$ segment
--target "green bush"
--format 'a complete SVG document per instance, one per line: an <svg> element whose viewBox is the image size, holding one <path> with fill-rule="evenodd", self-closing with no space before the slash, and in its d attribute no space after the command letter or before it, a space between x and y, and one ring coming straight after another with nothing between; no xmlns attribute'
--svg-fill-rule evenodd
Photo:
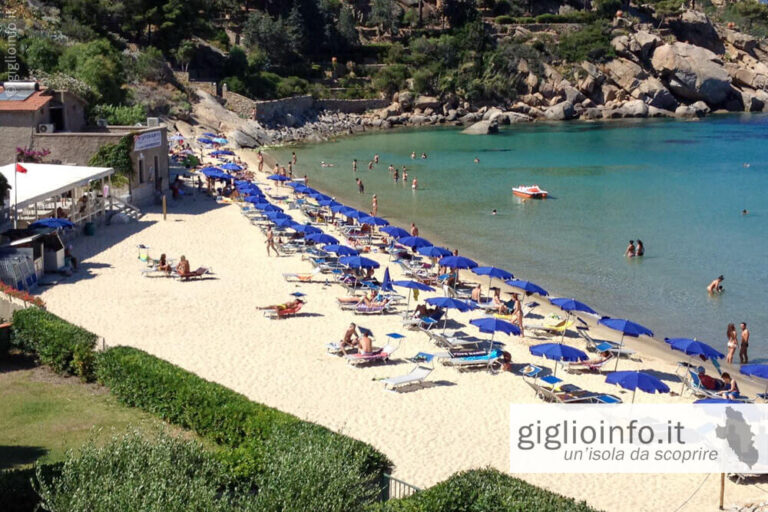
<svg viewBox="0 0 768 512"><path fill-rule="evenodd" d="M534 486L493 469L467 471L453 475L447 480L407 498L387 501L377 507L378 512L428 512L445 510L471 512L521 511L554 512L595 512L586 503L573 500Z"/></svg>
<svg viewBox="0 0 768 512"><path fill-rule="evenodd" d="M610 43L610 27L605 21L599 21L584 27L580 30L568 33L562 36L558 48L559 54L569 62L580 62L584 60L588 60L593 62L605 60L616 55Z"/></svg>
<svg viewBox="0 0 768 512"><path fill-rule="evenodd" d="M172 438L160 433L150 441L136 431L115 438L105 446L99 447L87 442L77 453L69 452L58 476L46 476L41 469L36 474L35 487L41 498L42 508L54 512L84 510L96 512L139 510L143 512L204 511L255 511L255 496L246 489L230 488L225 467L199 443Z"/></svg>
<svg viewBox="0 0 768 512"><path fill-rule="evenodd" d="M61 467L61 463L56 464L38 466L37 470L34 468L15 470L0 471L0 501L3 512L28 512L37 510L40 498L33 486L36 471L39 471L46 479L58 476Z"/></svg>
<svg viewBox="0 0 768 512"><path fill-rule="evenodd" d="M400 90L405 87L406 80L409 75L408 68L402 64L393 64L382 68L379 71L373 78L373 85L375 89L384 92L385 96L390 96L395 92Z"/></svg>
<svg viewBox="0 0 768 512"><path fill-rule="evenodd" d="M595 20L595 14L591 12L578 11L565 14L542 14L535 17L537 23L550 23L554 24L561 23L589 23Z"/></svg>
<svg viewBox="0 0 768 512"><path fill-rule="evenodd" d="M42 363L48 365L57 373L78 375L82 380L89 380L93 377L92 372L92 367L86 364L75 363L76 355L79 362L87 359L86 353L92 352L96 345L98 337L94 334L70 323L42 309L36 308L27 308L13 313L13 334L14 342L19 348L35 354Z"/></svg>
<svg viewBox="0 0 768 512"><path fill-rule="evenodd" d="M93 119L106 119L109 125L124 126L131 126L146 120L147 114L146 108L142 105L124 106L102 104L92 107L90 114Z"/></svg>
<svg viewBox="0 0 768 512"><path fill-rule="evenodd" d="M281 79L277 85L276 93L279 98L289 97L293 96L306 94L309 89L309 83L307 80L294 76L290 76Z"/></svg>
<svg viewBox="0 0 768 512"><path fill-rule="evenodd" d="M495 19L495 23L500 24L502 25L515 23L516 19L508 15L500 15L502 16L497 16Z"/></svg>
<svg viewBox="0 0 768 512"><path fill-rule="evenodd" d="M517 17L514 21L515 23L524 24L531 24L536 23L536 18L529 16L523 16L521 17Z"/></svg>
<svg viewBox="0 0 768 512"><path fill-rule="evenodd" d="M318 426L306 423L293 416L251 401L244 396L222 386L205 380L176 366L136 349L125 347L117 347L98 354L97 365L98 381L109 387L120 402L149 411L169 422L192 430L204 437L230 448L224 456L234 475L242 478L265 473L265 468L272 468L281 463L265 459L276 456L280 450L298 450L296 440L285 434L286 429L311 440L307 445L314 450L324 450L323 446L337 446L346 455L328 459L326 475L312 485L333 493L336 485L328 479L337 477L350 461L357 461L367 472L351 476L356 483L346 490L353 495L364 495L369 486L369 479L377 479L391 466L386 457L368 445ZM321 493L315 495L318 506L324 502L325 496ZM286 461L287 454L281 460Z"/></svg>

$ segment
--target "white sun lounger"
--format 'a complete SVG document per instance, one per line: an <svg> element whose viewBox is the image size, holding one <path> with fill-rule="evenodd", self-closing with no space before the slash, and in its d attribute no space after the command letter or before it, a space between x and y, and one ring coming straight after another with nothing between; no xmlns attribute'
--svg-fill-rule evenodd
<svg viewBox="0 0 768 512"><path fill-rule="evenodd" d="M432 354L419 352L414 359L417 363L408 374L389 378L382 381L385 386L385 390L394 392L401 388L417 385L422 385L426 379L434 370L433 360L434 356ZM428 366L422 364L422 362L431 364Z"/></svg>

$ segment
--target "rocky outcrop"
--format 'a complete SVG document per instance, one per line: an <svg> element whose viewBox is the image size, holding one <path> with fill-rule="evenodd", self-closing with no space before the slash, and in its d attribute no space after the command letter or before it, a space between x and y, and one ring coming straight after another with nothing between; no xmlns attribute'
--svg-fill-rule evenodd
<svg viewBox="0 0 768 512"><path fill-rule="evenodd" d="M669 22L670 27L674 33L678 40L687 42L693 45L704 48L719 54L723 52L724 48L720 38L715 28L707 16L703 12L691 10L687 10L678 19L674 19Z"/></svg>
<svg viewBox="0 0 768 512"><path fill-rule="evenodd" d="M652 63L653 67L666 83L668 88L677 96L692 101L702 100L713 106L717 106L725 102L732 89L730 76L723 66L722 62L716 54L704 48L685 43L676 42L658 47L653 54Z"/></svg>
<svg viewBox="0 0 768 512"><path fill-rule="evenodd" d="M497 122L488 120L484 120L475 123L470 126L461 132L465 134L476 135L484 135L498 133L499 128Z"/></svg>
<svg viewBox="0 0 768 512"><path fill-rule="evenodd" d="M552 106L545 110L545 117L549 120L559 120L557 121L574 119L576 116L576 112L572 103L568 101L564 101Z"/></svg>

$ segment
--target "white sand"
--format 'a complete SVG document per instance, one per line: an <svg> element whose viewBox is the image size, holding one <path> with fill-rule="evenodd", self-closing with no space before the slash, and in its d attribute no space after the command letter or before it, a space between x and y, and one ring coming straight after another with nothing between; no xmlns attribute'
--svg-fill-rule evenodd
<svg viewBox="0 0 768 512"><path fill-rule="evenodd" d="M351 320L373 329L379 347L386 342L385 334L394 331L408 335L394 358L401 359L422 351L436 351L425 334L401 329L399 315L362 317L338 310L334 299L346 293L338 286L287 284L280 275L285 272L308 272L311 266L298 256L266 258L263 235L233 205L216 205L212 199L200 197L174 203L166 221L158 212L150 212L138 223L101 227L95 237L79 237L74 252L83 259L81 272L41 293L50 310L105 337L107 345L127 345L140 348L242 393L253 399L370 443L388 455L396 465L394 476L425 488L460 470L488 466L505 470L508 466L508 404L537 402L521 377L510 374L462 373L439 366L432 378L438 385L403 394L386 393L375 379L404 374L411 365L401 360L382 366L356 369L325 353L325 343L338 340ZM606 510L673 510L687 498L706 475L520 475L523 479ZM193 267L212 266L215 278L191 282L141 277L136 245L146 244L155 258L163 251L173 259L185 254ZM277 321L266 319L254 306L285 302L296 289L307 293L306 316ZM716 510L719 490L719 475L713 475L683 510ZM632 396L604 383L604 376L569 376L567 380L587 389L618 394L627 402ZM538 341L502 337L515 362L550 365L529 355L527 346ZM726 482L726 505L765 497L755 486L739 486ZM674 374L674 365L646 350L642 362L621 362L623 369L650 368ZM691 398L638 393L637 402L691 403ZM450 312L450 317L466 322L475 315ZM389 265L393 279L400 279L399 268ZM569 339L570 344L583 348L581 340ZM631 343L633 347L648 345L648 341ZM386 255L373 255L384 264ZM385 265L376 274L381 279Z"/></svg>

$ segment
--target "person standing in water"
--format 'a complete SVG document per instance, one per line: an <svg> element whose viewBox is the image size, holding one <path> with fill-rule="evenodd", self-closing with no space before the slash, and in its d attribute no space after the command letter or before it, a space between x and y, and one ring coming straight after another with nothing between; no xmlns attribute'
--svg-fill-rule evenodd
<svg viewBox="0 0 768 512"><path fill-rule="evenodd" d="M373 170L374 162L372 161L370 161L368 165L368 169L371 170Z"/></svg>
<svg viewBox="0 0 768 512"><path fill-rule="evenodd" d="M721 275L714 280L707 286L707 290L709 294L713 294L722 292L723 288L722 286L722 282L725 276Z"/></svg>
<svg viewBox="0 0 768 512"><path fill-rule="evenodd" d="M419 231L416 225L412 222L411 224L410 231L411 236L419 236Z"/></svg>
<svg viewBox="0 0 768 512"><path fill-rule="evenodd" d="M740 355L740 364L746 364L749 362L748 357L748 345L749 341L750 333L745 322L740 323L741 333L741 339L739 357Z"/></svg>
<svg viewBox="0 0 768 512"><path fill-rule="evenodd" d="M411 159L416 159L416 155L415 151L412 151L411 155Z"/></svg>
<svg viewBox="0 0 768 512"><path fill-rule="evenodd" d="M393 175L394 183L397 184L399 179L399 174L397 169L395 168Z"/></svg>
<svg viewBox="0 0 768 512"><path fill-rule="evenodd" d="M413 190L416 190L418 187L418 182L417 178L414 177L411 186Z"/></svg>
<svg viewBox="0 0 768 512"><path fill-rule="evenodd" d="M374 160L373 160L375 164L378 164L379 162L379 155L377 154L374 155Z"/></svg>
<svg viewBox="0 0 768 512"><path fill-rule="evenodd" d="M403 176L402 174L403 185L406 185L408 181L408 176L407 172L404 167L403 170Z"/></svg>
<svg viewBox="0 0 768 512"><path fill-rule="evenodd" d="M358 189L360 194L364 194L365 189L364 186L364 185L361 179L358 179Z"/></svg>
<svg viewBox="0 0 768 512"><path fill-rule="evenodd" d="M296 165L297 161L297 157L295 152L292 152L291 164Z"/></svg>
<svg viewBox="0 0 768 512"><path fill-rule="evenodd" d="M642 241L638 239L637 242L636 256L641 257L639 256L644 256L644 246Z"/></svg>
<svg viewBox="0 0 768 512"><path fill-rule="evenodd" d="M729 323L727 327L727 333L726 331L728 341L727 344L727 353L726 360L729 364L733 362L733 358L737 347L738 347L737 335L735 327L733 323Z"/></svg>
<svg viewBox="0 0 768 512"><path fill-rule="evenodd" d="M357 159L353 159L352 168L353 166L353 172L357 173L358 167Z"/></svg>
<svg viewBox="0 0 768 512"><path fill-rule="evenodd" d="M372 200L372 216L376 216L378 211L378 204L377 195L373 193Z"/></svg>
<svg viewBox="0 0 768 512"><path fill-rule="evenodd" d="M625 252L625 257L629 257L630 258L635 256L636 254L636 249L634 244L634 240L630 240Z"/></svg>

